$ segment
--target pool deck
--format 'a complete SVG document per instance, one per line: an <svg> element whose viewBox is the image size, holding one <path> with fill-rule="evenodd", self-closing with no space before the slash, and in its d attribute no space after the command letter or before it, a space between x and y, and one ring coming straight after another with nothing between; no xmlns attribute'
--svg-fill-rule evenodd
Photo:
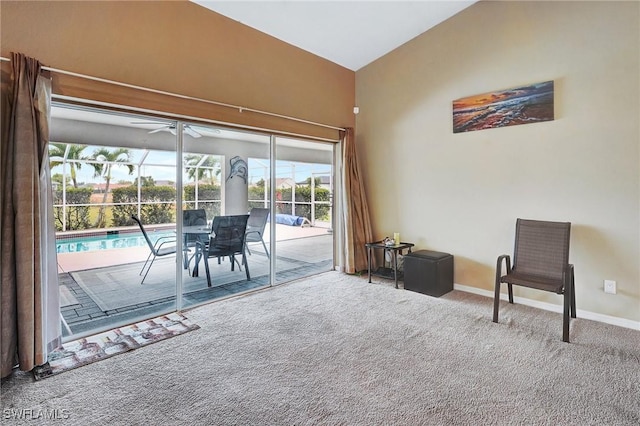
<svg viewBox="0 0 640 426"><path fill-rule="evenodd" d="M67 253L58 253L57 257L58 267L58 272L62 273L110 266L120 264L124 258L129 263L141 261L144 262L147 258L149 254L149 250L147 246L133 247L92 251L86 251ZM321 235L326 235L329 229L329 225L324 223L314 227L301 227L276 224L276 241L282 241ZM268 244L270 240L269 228L265 228L265 236L264 240Z"/></svg>
<svg viewBox="0 0 640 426"><path fill-rule="evenodd" d="M62 294L71 299L61 307L64 329L63 337L86 335L134 321L143 316L151 317L163 310L169 310L175 307L175 296L161 298L121 308L103 311L75 280L69 272L80 271L89 271L100 268L116 267L125 263L144 262L149 254L148 247L127 248L58 254L59 280ZM282 283L333 269L333 259L325 254L333 251L330 246L333 240L329 229L320 227L294 227L277 224L276 229L278 254L277 258L294 262L299 265L292 269L276 273L276 283ZM252 276L251 281L244 279L223 285L215 286L190 294L185 307L189 307L265 287L270 284L268 276ZM251 243L251 251L263 252L254 255L265 256L260 243ZM167 281L175 282L175 277L168 277ZM268 245L268 234L265 238Z"/></svg>

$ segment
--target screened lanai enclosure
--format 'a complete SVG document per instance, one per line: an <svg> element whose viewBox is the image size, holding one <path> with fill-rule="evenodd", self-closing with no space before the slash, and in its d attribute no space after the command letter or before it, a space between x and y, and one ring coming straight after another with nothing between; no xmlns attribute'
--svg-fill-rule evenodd
<svg viewBox="0 0 640 426"><path fill-rule="evenodd" d="M333 208L337 141L320 141L231 128L216 124L169 119L158 116L54 103L51 115L49 154L54 196L54 214L61 303L61 317L66 338L81 336L322 272L334 268ZM249 215L249 223L255 222L260 212L268 213L256 229L250 225L251 236L237 255L209 257L207 251L223 218ZM197 228L184 220L192 215L193 210L203 217Z"/></svg>

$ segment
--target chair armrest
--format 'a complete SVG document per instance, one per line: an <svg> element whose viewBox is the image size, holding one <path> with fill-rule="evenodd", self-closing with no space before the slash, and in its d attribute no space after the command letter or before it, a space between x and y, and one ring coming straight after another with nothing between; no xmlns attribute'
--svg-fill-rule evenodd
<svg viewBox="0 0 640 426"><path fill-rule="evenodd" d="M506 264L506 272L507 274L511 273L511 264L510 255L503 254L498 257L496 265L496 282L500 281L502 267L502 263L505 262Z"/></svg>
<svg viewBox="0 0 640 426"><path fill-rule="evenodd" d="M246 236L253 234L259 234L257 235L261 237L261 232L257 230L249 230L251 231L246 231L245 236L246 239Z"/></svg>
<svg viewBox="0 0 640 426"><path fill-rule="evenodd" d="M157 239L155 244L157 244L167 239L171 239L171 241L175 242L176 239L175 236L162 236L164 237L160 237Z"/></svg>
<svg viewBox="0 0 640 426"><path fill-rule="evenodd" d="M208 241L205 242L200 240L196 240L195 243L196 247L204 253L207 253L208 251L209 246L210 242Z"/></svg>
<svg viewBox="0 0 640 426"><path fill-rule="evenodd" d="M165 236L163 237L159 237L154 244L154 249L158 249L163 245L167 243L175 243L176 241L175 237L169 236Z"/></svg>
<svg viewBox="0 0 640 426"><path fill-rule="evenodd" d="M572 264L568 264L567 267L565 277L564 279L565 283L564 282L565 285L570 283L574 273L574 265Z"/></svg>

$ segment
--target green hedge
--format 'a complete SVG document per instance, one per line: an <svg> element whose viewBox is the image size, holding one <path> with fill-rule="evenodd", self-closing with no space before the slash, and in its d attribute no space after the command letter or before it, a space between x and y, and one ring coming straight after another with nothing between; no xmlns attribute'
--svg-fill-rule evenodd
<svg viewBox="0 0 640 426"><path fill-rule="evenodd" d="M209 184L200 184L198 187L198 208L206 211L207 218L212 218L221 214L221 189L219 185ZM186 209L195 209L195 186L184 186L184 202Z"/></svg>
<svg viewBox="0 0 640 426"><path fill-rule="evenodd" d="M295 210L295 214L311 220L311 188L307 186L296 187L295 194L296 203ZM276 189L276 213L288 214L292 214L292 188ZM329 204L323 205L316 204L315 209L315 218L318 220L329 220L331 207ZM315 202L330 202L330 190L323 188L315 188ZM260 191L264 188L257 187L255 191L251 189L256 187L249 187L249 198L253 200L258 199L262 199L264 193ZM250 207L262 207L264 203L256 202L250 202ZM308 203L306 204L297 204L299 203Z"/></svg>
<svg viewBox="0 0 640 426"><path fill-rule="evenodd" d="M321 204L323 205L315 204L315 219L328 221L330 217L330 212L331 206L328 204ZM295 193L296 202L300 202L311 203L311 187L297 187ZM330 190L323 188L315 188L315 202L330 202ZM295 214L298 216L303 216L310 220L311 218L311 204L301 204L303 205L296 204L296 209Z"/></svg>
<svg viewBox="0 0 640 426"><path fill-rule="evenodd" d="M263 186L249 186L248 189L248 198L251 200L263 200L264 198L265 191L265 187ZM268 195L267 193L267 197L268 199Z"/></svg>
<svg viewBox="0 0 640 426"><path fill-rule="evenodd" d="M150 186L141 188L140 193L141 207L140 218L143 224L162 224L175 222L175 218L174 213L175 209L176 189L170 186ZM112 191L113 201L114 205L112 208L112 225L116 227L121 226L128 226L135 225L135 222L131 219L131 215L137 214L138 190L137 186L132 185L127 187L117 188Z"/></svg>
<svg viewBox="0 0 640 426"><path fill-rule="evenodd" d="M175 208L176 190L171 186L146 186L141 188L141 219L144 224L161 224L175 222ZM90 206L73 206L73 204L89 204L92 190L88 188L67 188L67 217L66 230L78 230L91 228ZM131 186L113 189L112 223L114 227L136 225L130 216L137 213L138 191L136 184ZM221 201L221 190L219 185L204 184L199 186L198 193L198 208L203 208L207 213L207 217L211 218L220 214ZM311 187L296 187L296 203L311 203ZM195 209L195 186L186 186L184 190L184 202L187 209ZM248 191L250 200L263 200L265 188L261 186L249 186ZM330 205L316 205L316 220L329 220ZM311 204L296 204L296 215L311 219ZM323 188L315 188L315 201L330 201L330 191ZM291 188L276 190L276 200L290 201L293 197ZM291 203L276 203L276 213L292 214ZM63 230L62 207L55 207L56 230ZM55 204L62 204L62 190L54 192ZM264 207L263 201L250 201L249 207Z"/></svg>
<svg viewBox="0 0 640 426"><path fill-rule="evenodd" d="M66 216L66 227L63 218L63 207L54 207L54 214L56 231L69 230L79 230L88 229L91 227L90 216L90 206L75 206L72 204L90 204L90 198L93 190L89 188L78 188L68 187L66 190L66 199L67 203ZM63 193L61 189L54 191L54 204L63 204Z"/></svg>

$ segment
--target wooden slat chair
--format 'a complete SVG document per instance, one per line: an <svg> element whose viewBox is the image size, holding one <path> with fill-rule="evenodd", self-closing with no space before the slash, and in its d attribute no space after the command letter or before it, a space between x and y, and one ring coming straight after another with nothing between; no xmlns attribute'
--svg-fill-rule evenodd
<svg viewBox="0 0 640 426"><path fill-rule="evenodd" d="M497 258L493 316L493 322L497 323L499 306L501 284L506 283L508 287L508 293L509 303L513 303L513 285L517 285L564 295L563 322L563 342L569 342L569 325L570 317L576 318L574 272L573 264L569 264L570 231L571 223L567 222L553 222L533 220L517 219L513 268L511 264L511 259L509 255L502 255ZM502 276L502 267L503 261L506 265L506 274Z"/></svg>

